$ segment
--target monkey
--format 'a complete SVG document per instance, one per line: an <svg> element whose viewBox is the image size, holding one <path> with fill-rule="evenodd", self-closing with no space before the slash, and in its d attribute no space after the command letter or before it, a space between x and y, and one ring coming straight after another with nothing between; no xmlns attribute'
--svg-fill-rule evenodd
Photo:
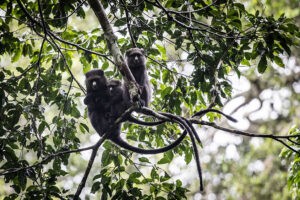
<svg viewBox="0 0 300 200"><path fill-rule="evenodd" d="M131 104L129 96L130 95L126 92L125 91L124 86L121 81L116 79L111 79L113 80L109 80L108 84L110 99L110 116L112 121L114 121L119 117L129 108ZM126 117L124 121L128 118Z"/></svg>
<svg viewBox="0 0 300 200"><path fill-rule="evenodd" d="M143 49L136 48L132 48L127 50L125 55L126 59L126 62L134 77L136 81L141 87L142 90L141 95L141 101L143 106L148 107L150 103L151 99L151 87L149 79L145 62L145 53ZM128 89L127 87L127 91L128 93Z"/></svg>
<svg viewBox="0 0 300 200"><path fill-rule="evenodd" d="M153 154L162 153L174 148L175 147L180 144L187 134L185 131L179 138L169 145L158 149L144 149L132 146L125 141L120 137L121 129L121 123L117 124L112 130L110 130L115 120L119 118L126 110L130 104L130 100L128 95L125 90L121 81L113 79L108 81L102 70L98 69L89 71L85 74L86 78L85 82L87 90L87 94L84 101L88 108L88 116L90 120L92 125L98 134L102 136L108 131L108 139L123 148L137 153L144 154Z"/></svg>
<svg viewBox="0 0 300 200"><path fill-rule="evenodd" d="M109 94L108 81L105 75L103 70L99 69L89 70L85 75L86 79L85 81L87 92L87 94L84 100L84 104L86 104L88 108L88 116L90 120L92 125L99 134L101 137L106 130L104 125L107 124L107 116L105 116L110 106L109 101Z"/></svg>
<svg viewBox="0 0 300 200"><path fill-rule="evenodd" d="M104 71L100 69L89 70L85 75L86 77L85 85L86 84L87 91L87 95L84 100L84 104L88 105L88 107L100 107L100 109L102 109L107 108L109 104L108 102L109 92L107 84L108 86L108 81L105 75L104 76Z"/></svg>

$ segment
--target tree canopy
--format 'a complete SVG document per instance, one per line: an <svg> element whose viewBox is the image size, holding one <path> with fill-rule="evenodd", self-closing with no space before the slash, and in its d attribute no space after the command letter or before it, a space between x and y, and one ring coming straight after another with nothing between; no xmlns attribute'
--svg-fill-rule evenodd
<svg viewBox="0 0 300 200"><path fill-rule="evenodd" d="M259 197L279 199L278 194L285 184L291 192L284 192L283 198L297 198L300 194L299 163L300 131L296 124L300 122L289 119L299 115L299 90L295 89L300 77L300 73L292 68L289 75L279 75L286 66L285 58L294 56L299 43L300 33L295 19L288 18L283 14L277 17L261 11L248 11L242 3L232 0L193 1L173 0L110 0L51 1L5 0L0 2L0 168L1 183L5 182L1 199L71 199L99 197L103 199L184 199L196 195L202 182L197 179L186 184L179 177L173 177L167 167L179 156L186 165L191 165L198 154L197 147L201 151L204 145L201 140L209 135L199 134L208 130L220 130L233 135L243 136L244 152L252 150L249 145L251 138L264 138L267 144L255 153L244 154L246 159L268 155L280 154L289 167L289 176L273 177L276 181L284 181L273 195L269 191ZM84 84L84 73L95 68L103 69L108 78L123 79L131 90L131 97L137 96L138 88L124 61L123 55L131 47L143 48L147 57L147 67L153 91L151 104L149 109L134 106L127 112L133 112L135 117L148 122L167 120L158 126L148 127L130 123L123 123L122 134L130 144L146 149L157 149L168 145L178 138L185 129L190 134L175 148L155 158L136 154L125 150L105 139L97 137L87 117L87 109L82 100L86 94ZM216 112L210 112L193 117L198 111L221 110L232 99L235 88L245 90L232 82L231 76L246 77L252 86L246 96L245 104L256 98L261 100L261 95L265 88L287 87L292 90L288 114L279 114L273 119L263 123L255 122L258 128L245 130L231 127L217 119L227 118ZM212 190L208 187L210 180L207 171L216 171L228 186L220 185L219 191L228 190L227 197L233 199L244 196L248 200L254 197L243 194L245 185L254 193L260 186L261 176L255 180L248 178L247 170L249 162L242 163L242 168L237 171L242 175L233 179L225 175L236 164L231 161L225 164L218 162L218 155L214 155L211 165L206 163L202 171L204 190L202 196L213 194ZM288 118L288 122L284 129L277 128ZM100 156L99 162L94 162L96 156ZM195 128L198 134L191 134ZM77 181L70 183L74 176ZM282 171L288 171L287 166ZM223 194L219 192L221 200Z"/></svg>

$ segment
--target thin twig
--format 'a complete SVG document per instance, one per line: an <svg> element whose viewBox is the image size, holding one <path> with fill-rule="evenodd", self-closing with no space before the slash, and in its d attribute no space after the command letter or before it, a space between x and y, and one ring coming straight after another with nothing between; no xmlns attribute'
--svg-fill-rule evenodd
<svg viewBox="0 0 300 200"><path fill-rule="evenodd" d="M100 56L105 58L114 64L114 63L109 57L108 59L108 55L99 53L85 48L71 42L63 40L64 39L60 38L53 33L49 30L47 30L48 34L55 38L57 40L63 43L77 48L78 49L82 50L86 52ZM20 0L17 0L17 2L21 9L31 22L41 27L43 26L37 21L33 18L31 16L28 12L24 6L21 2Z"/></svg>
<svg viewBox="0 0 300 200"><path fill-rule="evenodd" d="M131 26L130 22L128 8L127 10L126 3L123 1L125 0L121 0L121 2L124 7L125 12L126 16L127 27L132 43L132 44L134 48L137 47L136 43L131 31Z"/></svg>
<svg viewBox="0 0 300 200"><path fill-rule="evenodd" d="M13 168L7 169L3 171L0 172L0 176L12 173L14 173L25 170L32 168L38 167L43 164L47 162L48 162L48 160L59 156L71 153L75 153L89 150L93 149L94 145L91 146L79 149L72 150L68 150L59 152L49 155L43 159L39 162L30 166L23 167L17 168Z"/></svg>

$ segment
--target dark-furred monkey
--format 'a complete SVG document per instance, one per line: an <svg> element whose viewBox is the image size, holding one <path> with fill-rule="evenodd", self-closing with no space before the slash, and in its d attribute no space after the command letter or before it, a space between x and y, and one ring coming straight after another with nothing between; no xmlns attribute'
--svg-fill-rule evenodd
<svg viewBox="0 0 300 200"><path fill-rule="evenodd" d="M127 64L133 75L137 83L141 86L142 90L141 94L141 98L143 106L149 107L149 106L151 99L151 87L149 79L147 72L145 60L145 54L143 49L136 48L132 48L126 51L126 60Z"/></svg>

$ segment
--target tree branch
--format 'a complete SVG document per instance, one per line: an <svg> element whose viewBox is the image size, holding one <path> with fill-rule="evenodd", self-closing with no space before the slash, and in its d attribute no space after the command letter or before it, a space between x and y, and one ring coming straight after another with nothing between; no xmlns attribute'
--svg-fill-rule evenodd
<svg viewBox="0 0 300 200"><path fill-rule="evenodd" d="M132 43L132 44L134 48L137 47L136 43L131 31L131 26L129 17L129 13L128 10L126 6L126 2L123 1L125 0L121 0L121 2L124 7L125 12L126 16L127 27Z"/></svg>
<svg viewBox="0 0 300 200"><path fill-rule="evenodd" d="M47 33L52 36L57 40L63 43L77 48L78 49L82 50L86 52L100 56L105 58L114 64L114 63L109 57L108 59L108 55L102 54L85 48L73 43L62 39L55 35L54 33L47 29ZM28 12L24 6L21 2L20 0L17 0L17 2L21 9L28 18L32 23L37 25L43 28L42 24L41 24L33 18L32 17Z"/></svg>
<svg viewBox="0 0 300 200"><path fill-rule="evenodd" d="M99 21L104 33L104 36L106 40L108 48L113 57L115 63L122 75L129 89L129 92L131 100L135 99L139 99L139 87L135 80L135 79L127 65L122 55L118 46L117 39L117 37L115 36L104 9L102 5L99 0L88 0L89 4L93 10Z"/></svg>
<svg viewBox="0 0 300 200"><path fill-rule="evenodd" d="M231 129L219 126L213 122L209 122L196 120L194 119L190 119L191 122L195 124L199 124L209 126L226 132L231 133L238 135L246 136L250 137L269 138L275 140L281 143L288 148L294 152L300 154L300 151L296 150L289 145L287 144L283 141L280 139L286 139L288 140L290 138L300 137L300 135L295 135L279 136L268 134L255 134L238 130Z"/></svg>
<svg viewBox="0 0 300 200"><path fill-rule="evenodd" d="M87 167L84 175L81 181L73 198L73 200L78 200L83 188L84 188L86 181L92 167L98 150L101 145L108 136L109 136L110 132L111 131L107 131L101 138L93 147L92 150L93 150ZM110 126L108 130L111 130L115 128L120 123L132 112L137 108L134 106L133 106L128 109Z"/></svg>
<svg viewBox="0 0 300 200"><path fill-rule="evenodd" d="M84 187L89 174L92 167L97 153L99 148L108 136L109 134L109 132L108 132L102 137L101 137L99 141L94 145L92 149L92 153L85 172L83 177L81 181L73 198L73 200L75 200L79 199L79 195L81 194L82 190Z"/></svg>

